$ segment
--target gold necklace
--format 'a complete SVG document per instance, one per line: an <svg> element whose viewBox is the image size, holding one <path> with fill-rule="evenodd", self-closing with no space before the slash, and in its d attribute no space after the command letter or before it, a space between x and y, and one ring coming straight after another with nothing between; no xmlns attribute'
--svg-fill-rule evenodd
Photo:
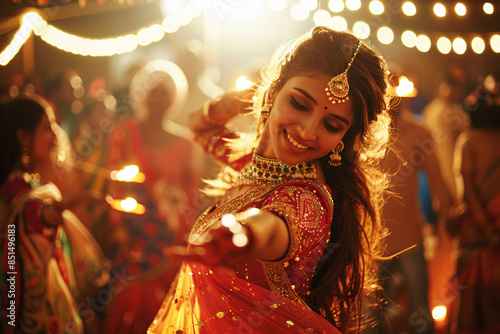
<svg viewBox="0 0 500 334"><path fill-rule="evenodd" d="M252 185L259 183L280 183L294 179L306 179L313 180L317 178L316 170L314 165L311 161L305 162L290 166L282 163L277 159L266 158L259 155L254 152L252 161L245 166L240 173L237 180L233 186Z"/></svg>

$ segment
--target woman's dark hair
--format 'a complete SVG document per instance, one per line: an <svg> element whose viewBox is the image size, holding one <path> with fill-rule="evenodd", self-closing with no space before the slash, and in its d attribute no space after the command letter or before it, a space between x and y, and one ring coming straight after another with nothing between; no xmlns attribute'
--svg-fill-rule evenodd
<svg viewBox="0 0 500 334"><path fill-rule="evenodd" d="M4 182L15 166L19 161L22 154L22 148L17 136L18 129L22 129L33 134L42 117L45 113L44 109L39 103L27 98L16 98L0 105L0 136L2 145L0 147L0 156L2 157L0 167L0 185Z"/></svg>
<svg viewBox="0 0 500 334"><path fill-rule="evenodd" d="M334 167L329 164L329 155L323 157L320 161L327 183L332 190L334 203L334 214L329 244L321 260L311 285L310 292L306 297L306 301L312 309L321 314L343 332L359 332L368 320L362 318L362 310L372 306L362 306L361 302L377 305L379 301L378 293L380 289L377 278L377 259L382 258L383 252L382 242L383 230L380 214L387 182L386 176L378 169L378 163L383 157L388 144L391 119L388 110L388 98L386 94L388 86L387 66L380 54L362 41L361 46L347 73L350 90L349 95L352 102L354 119L353 123L343 138L345 147L341 154L342 158L342 165ZM352 33L336 31L323 27L316 27L310 33L283 47L276 53L270 65L263 70L263 84L260 91L269 90L270 94L279 91L290 78L297 76L306 76L313 71L318 71L334 77L345 71L360 42Z"/></svg>

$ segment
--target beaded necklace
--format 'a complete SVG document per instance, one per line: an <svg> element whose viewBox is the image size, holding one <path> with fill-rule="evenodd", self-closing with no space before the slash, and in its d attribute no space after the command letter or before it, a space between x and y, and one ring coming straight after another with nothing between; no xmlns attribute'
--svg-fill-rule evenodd
<svg viewBox="0 0 500 334"><path fill-rule="evenodd" d="M249 185L253 185L259 183L281 183L293 179L306 179L313 180L317 178L316 169L314 165L311 161L305 162L290 166L282 163L277 159L266 158L259 155L254 152L252 161L245 166L240 173L234 186Z"/></svg>

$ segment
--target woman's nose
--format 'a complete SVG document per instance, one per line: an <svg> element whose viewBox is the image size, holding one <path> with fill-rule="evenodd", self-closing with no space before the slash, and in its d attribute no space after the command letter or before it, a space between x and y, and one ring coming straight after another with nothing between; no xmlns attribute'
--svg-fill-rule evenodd
<svg viewBox="0 0 500 334"><path fill-rule="evenodd" d="M309 121L302 122L299 124L298 131L300 136L305 140L312 140L316 139L317 133L317 129L316 122L313 120L307 120Z"/></svg>

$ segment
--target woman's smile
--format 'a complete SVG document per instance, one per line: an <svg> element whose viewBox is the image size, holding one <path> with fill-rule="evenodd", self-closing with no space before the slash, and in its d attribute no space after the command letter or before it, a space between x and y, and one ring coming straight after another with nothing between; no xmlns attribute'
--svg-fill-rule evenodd
<svg viewBox="0 0 500 334"><path fill-rule="evenodd" d="M311 148L300 143L296 140L285 130L284 131L285 135L289 142L295 147L301 150L306 150Z"/></svg>

